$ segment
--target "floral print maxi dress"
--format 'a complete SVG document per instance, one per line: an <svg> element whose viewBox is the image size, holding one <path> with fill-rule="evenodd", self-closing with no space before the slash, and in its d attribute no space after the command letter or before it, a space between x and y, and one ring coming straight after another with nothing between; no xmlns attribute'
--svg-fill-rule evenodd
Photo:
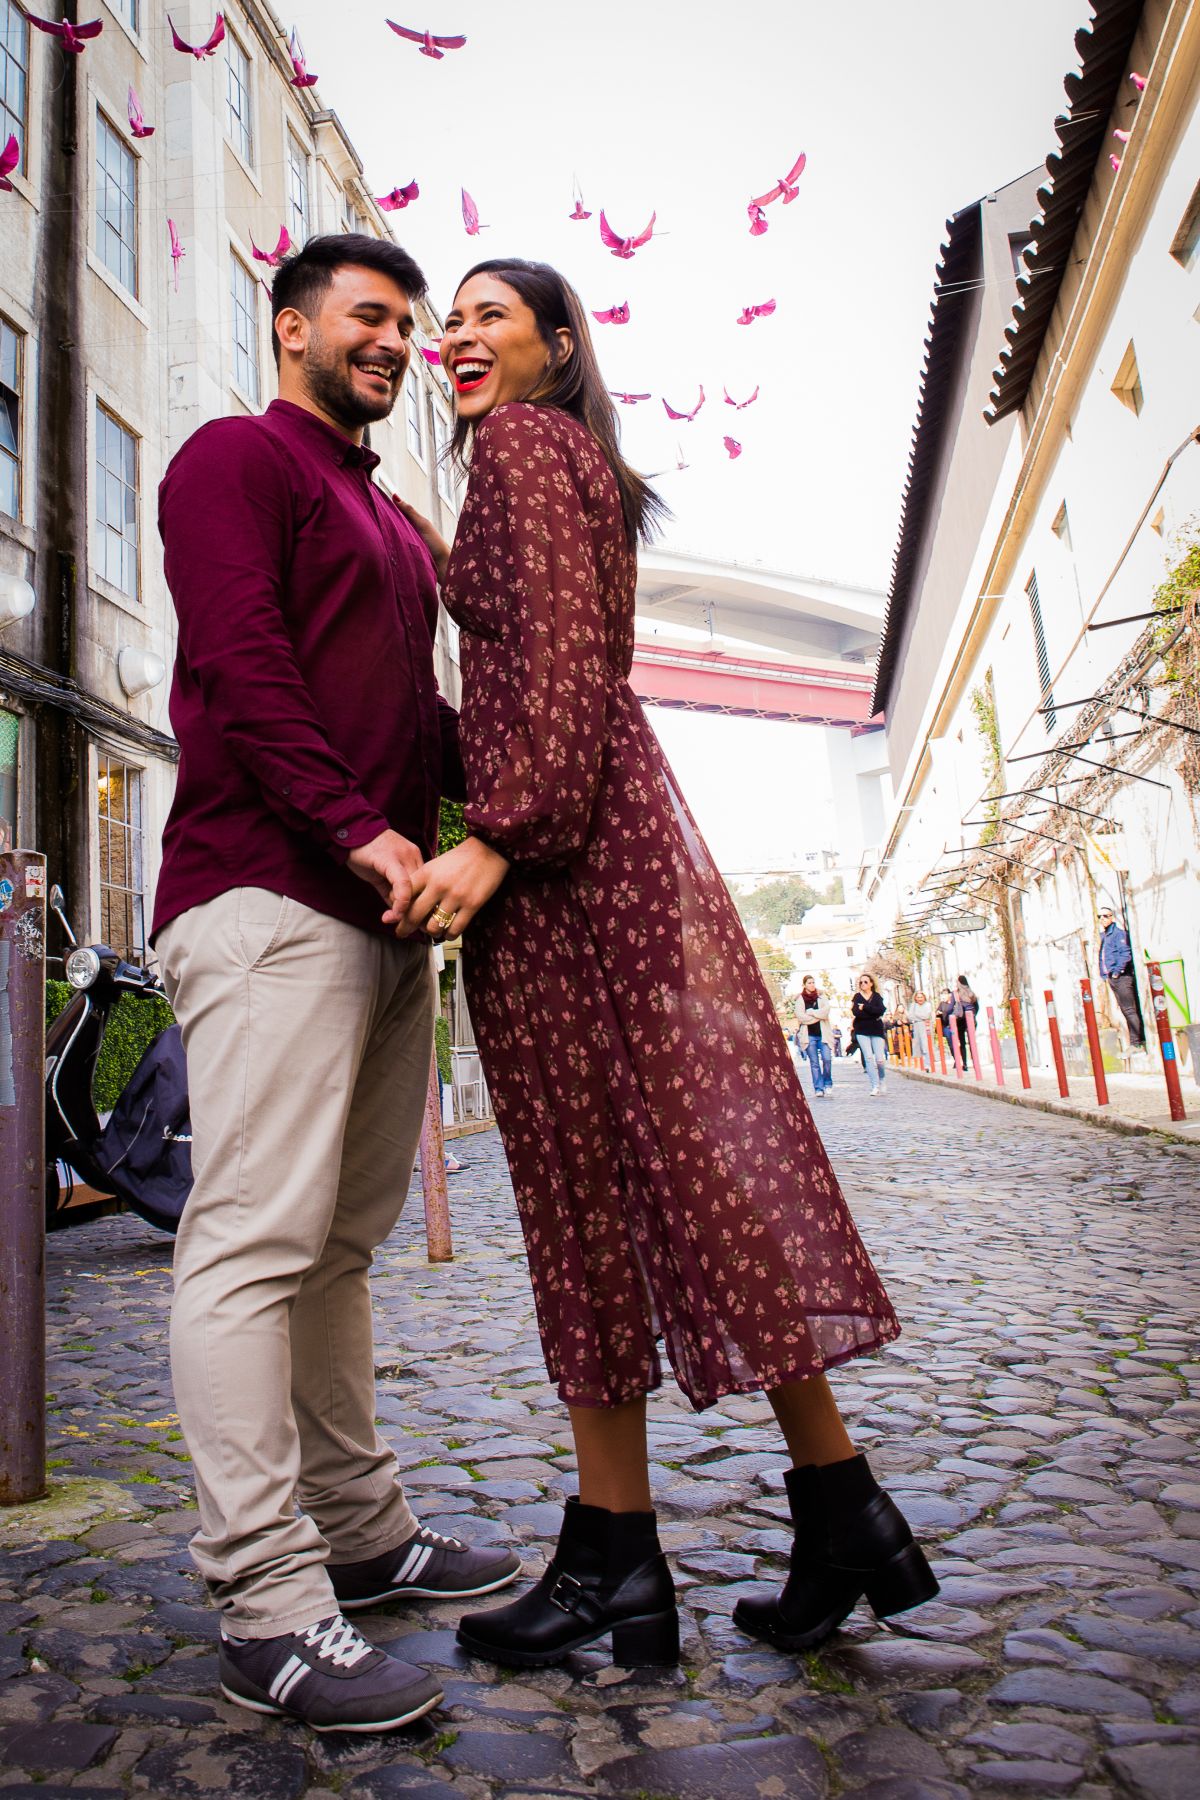
<svg viewBox="0 0 1200 1800"><path fill-rule="evenodd" d="M633 655L635 568L613 474L590 432L564 414L528 403L499 406L482 422L442 598L460 628L468 827L511 859L510 874L464 936L465 978L478 1044L515 1185L547 1367L567 1404L614 1406L660 1385L659 1336L682 1388L697 1409L730 1392L772 1387L874 1350L899 1334L895 1315L851 1219L813 1123L747 937L628 680Z"/></svg>

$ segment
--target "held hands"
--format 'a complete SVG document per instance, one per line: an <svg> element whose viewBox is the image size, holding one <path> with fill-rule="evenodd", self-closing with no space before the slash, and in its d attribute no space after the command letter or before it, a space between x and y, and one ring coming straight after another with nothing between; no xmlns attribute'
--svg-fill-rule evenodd
<svg viewBox="0 0 1200 1800"><path fill-rule="evenodd" d="M383 923L393 924L401 918L414 896L414 881L422 868L422 857L418 847L395 831L386 830L369 842L350 851L347 864L354 874L372 886L387 903L388 909L383 916Z"/></svg>
<svg viewBox="0 0 1200 1800"><path fill-rule="evenodd" d="M450 553L450 546L431 521L410 504L397 496L393 496L393 503L419 534L433 560L439 583L444 582Z"/></svg>
<svg viewBox="0 0 1200 1800"><path fill-rule="evenodd" d="M457 846L420 867L412 878L412 898L402 916L397 908L384 915L388 922L397 918L396 934L404 938L424 929L435 939L460 934L501 885L509 866L507 860L480 839L468 836ZM437 929L448 917L453 923Z"/></svg>

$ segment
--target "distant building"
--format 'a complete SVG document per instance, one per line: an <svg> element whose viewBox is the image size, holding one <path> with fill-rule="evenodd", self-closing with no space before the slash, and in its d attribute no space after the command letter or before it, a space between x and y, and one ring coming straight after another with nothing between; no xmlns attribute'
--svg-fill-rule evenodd
<svg viewBox="0 0 1200 1800"><path fill-rule="evenodd" d="M1200 698L1196 575L1200 562L1200 10L1186 0L1094 0L1092 26L1076 36L1081 65L1066 78L1067 102L1024 235L1019 228L1027 180L955 216L943 255L877 686L876 703L886 706L895 797L880 855L862 873L871 940L915 949L915 969L927 990L964 969L986 1004L1019 994L1031 1033L1045 1051L1043 989L1053 986L1070 1048L1082 1056L1081 976L1090 975L1114 1047L1120 1021L1098 976L1096 908L1109 902L1129 925L1137 965L1148 955L1169 963L1173 1024L1200 1010ZM1009 244L1019 267L1014 296L1002 278ZM1155 595L1176 570L1170 612ZM968 302L970 282L994 281Z"/></svg>
<svg viewBox="0 0 1200 1800"><path fill-rule="evenodd" d="M811 973L830 1001L834 1013L848 1024L852 994L866 957L866 915L860 902L845 905L819 904L811 908L799 925L784 925L779 939L792 961L793 977L787 985L790 993L798 992L804 977Z"/></svg>
<svg viewBox="0 0 1200 1800"><path fill-rule="evenodd" d="M173 789L175 754L166 707L175 633L156 529L156 489L170 457L200 424L222 414L259 412L275 392L268 298L252 248L272 250L284 226L293 240L344 229L388 236L391 229L364 185L362 165L340 121L313 89L294 88L284 26L260 0L225 5L226 41L204 61L173 50L163 11L140 0L113 0L98 9L105 29L80 56L65 55L55 40L31 29L13 0L0 0L0 144L15 133L21 151L12 194L0 194L0 834L47 851L51 879L63 882L77 928L137 958L143 955L162 828ZM417 355L392 419L371 432L384 486L411 499L452 534L457 498L454 476L441 459L453 413L441 378ZM449 698L458 692L454 628L443 625L438 677ZM127 100L132 86L153 136L134 137ZM418 308L421 343L436 342L441 327L430 308ZM191 9L191 37L202 43L213 17ZM29 595L37 596L32 612L11 622ZM171 258L170 220L182 255ZM171 14L186 35L186 7Z"/></svg>

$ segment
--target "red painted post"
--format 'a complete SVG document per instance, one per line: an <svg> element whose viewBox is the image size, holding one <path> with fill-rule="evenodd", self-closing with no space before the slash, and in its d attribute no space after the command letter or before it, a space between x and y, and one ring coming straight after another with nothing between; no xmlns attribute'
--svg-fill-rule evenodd
<svg viewBox="0 0 1200 1800"><path fill-rule="evenodd" d="M991 1051L997 1085L1005 1086L1000 1044L994 1016L994 1010L990 1004L987 1008L987 1018L989 1031Z"/></svg>
<svg viewBox="0 0 1200 1800"><path fill-rule="evenodd" d="M421 1172L425 1217L428 1260L433 1264L454 1260L445 1165L445 1155L437 1065L435 1052L431 1062L421 1134Z"/></svg>
<svg viewBox="0 0 1200 1800"><path fill-rule="evenodd" d="M974 1008L964 1005L964 1014L975 1079L980 1082L983 1077L979 1057L974 1015Z"/></svg>
<svg viewBox="0 0 1200 1800"><path fill-rule="evenodd" d="M943 1076L947 1076L946 1045L945 1034L942 1020L940 1014L935 1016L936 1021L935 1030L940 1061L940 1071Z"/></svg>
<svg viewBox="0 0 1200 1800"><path fill-rule="evenodd" d="M913 1065L915 1061L913 1053L913 1034L910 1026L904 1026L905 1051L906 1061L909 1066Z"/></svg>
<svg viewBox="0 0 1200 1800"><path fill-rule="evenodd" d="M1069 1097L1069 1090L1054 999L1052 990L1045 990L1044 995L1047 1011L1051 1041L1060 1097Z"/></svg>
<svg viewBox="0 0 1200 1800"><path fill-rule="evenodd" d="M957 1027L957 1022L952 1016L948 1023L948 1035L955 1067L955 1074L957 1079L962 1079L964 1075L964 1069L961 1042Z"/></svg>
<svg viewBox="0 0 1200 1800"><path fill-rule="evenodd" d="M1167 1003L1160 966L1157 961L1148 961L1146 967L1151 990L1152 1004L1159 1041L1168 1096L1171 1121L1182 1121L1187 1117L1181 1094L1175 1043L1170 1028Z"/></svg>
<svg viewBox="0 0 1200 1800"><path fill-rule="evenodd" d="M1019 1000L1015 996L1008 1001L1013 1022L1021 1077L1022 1087L1027 1090L1031 1088L1031 1080L1029 1070L1027 1053Z"/></svg>
<svg viewBox="0 0 1200 1800"><path fill-rule="evenodd" d="M1107 1105L1109 1100L1098 1030L1095 1017L1093 997L1090 980L1084 976L1080 981L1088 1043L1096 1089L1098 1105Z"/></svg>

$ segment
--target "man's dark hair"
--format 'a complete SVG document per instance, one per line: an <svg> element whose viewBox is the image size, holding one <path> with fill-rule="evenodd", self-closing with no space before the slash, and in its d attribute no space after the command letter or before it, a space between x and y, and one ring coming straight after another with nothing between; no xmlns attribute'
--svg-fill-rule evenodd
<svg viewBox="0 0 1200 1800"><path fill-rule="evenodd" d="M299 251L285 259L276 271L271 288L273 354L278 368L282 350L273 323L282 309L291 307L311 320L317 315L337 269L348 266L365 267L390 277L415 303L427 294L427 279L414 259L393 241L354 233L323 235L309 239Z"/></svg>

